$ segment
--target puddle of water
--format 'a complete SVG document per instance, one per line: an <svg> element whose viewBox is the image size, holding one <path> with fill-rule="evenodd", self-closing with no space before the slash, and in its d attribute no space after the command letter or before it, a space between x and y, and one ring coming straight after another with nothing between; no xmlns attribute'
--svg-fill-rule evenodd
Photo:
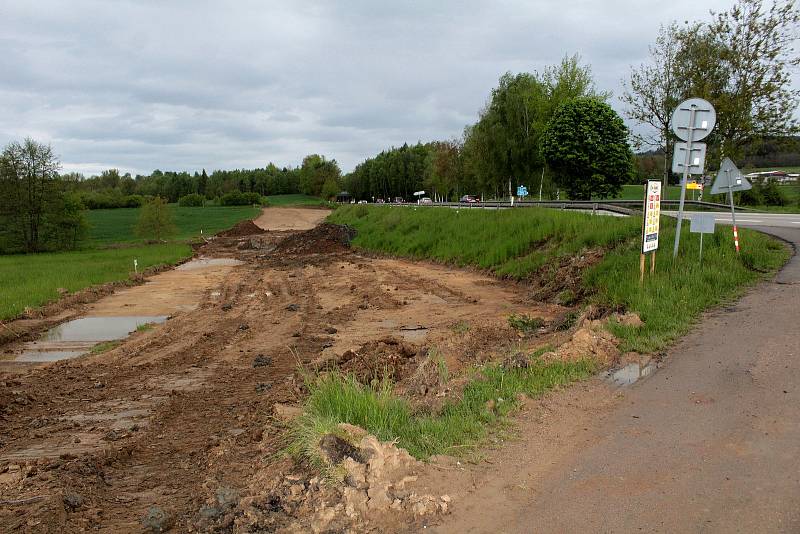
<svg viewBox="0 0 800 534"><path fill-rule="evenodd" d="M121 316L119 317L86 317L64 323L49 330L42 336L41 341L107 341L124 338L140 326L149 323L163 323L168 316Z"/></svg>
<svg viewBox="0 0 800 534"><path fill-rule="evenodd" d="M608 374L607 379L617 386L627 386L632 384L645 377L650 375L656 369L653 365L649 363L643 366L638 363L634 362Z"/></svg>
<svg viewBox="0 0 800 534"><path fill-rule="evenodd" d="M51 362L78 357L89 352L94 345L99 342L123 339L140 326L150 323L162 323L167 320L167 316L114 316L110 317L86 317L66 322L47 331L38 342L27 343L22 354L14 358L13 362L26 363L40 363Z"/></svg>
<svg viewBox="0 0 800 534"><path fill-rule="evenodd" d="M221 266L235 266L243 264L245 262L231 258L196 258L177 267L176 270L180 270L184 271L201 269L210 267Z"/></svg>
<svg viewBox="0 0 800 534"><path fill-rule="evenodd" d="M88 351L26 351L13 360L17 362L35 363L50 362L73 358L86 353Z"/></svg>

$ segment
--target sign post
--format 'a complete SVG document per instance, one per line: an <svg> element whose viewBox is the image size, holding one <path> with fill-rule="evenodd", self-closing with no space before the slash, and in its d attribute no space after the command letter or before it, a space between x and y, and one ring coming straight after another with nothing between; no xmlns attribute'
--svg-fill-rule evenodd
<svg viewBox="0 0 800 534"><path fill-rule="evenodd" d="M705 160L706 145L699 142L710 134L716 124L716 113L714 107L708 102L699 98L690 98L677 106L672 115L672 128L676 136L686 143L679 142L675 144L672 171L678 173L682 173L678 218L673 253L673 258L677 257L679 246L685 198L689 174L702 174Z"/></svg>
<svg viewBox="0 0 800 534"><path fill-rule="evenodd" d="M743 191L751 189L752 187L748 180L744 177L731 159L726 157L722 162L714 184L712 185L711 194L719 194L727 190L730 205L733 228L733 234L736 253L739 254L738 230L735 215L735 210L733 196L733 191Z"/></svg>
<svg viewBox="0 0 800 534"><path fill-rule="evenodd" d="M713 213L694 213L691 219L690 232L695 233L700 233L700 242L699 263L702 264L703 240L703 233L709 233L713 234L715 230L715 218Z"/></svg>
<svg viewBox="0 0 800 534"><path fill-rule="evenodd" d="M648 252L652 253L650 260L650 271L653 275L655 268L655 255L659 242L660 213L661 189L662 184L660 180L648 180L645 189L645 194L643 212L642 247L640 257L640 284L644 282L645 264L645 256Z"/></svg>

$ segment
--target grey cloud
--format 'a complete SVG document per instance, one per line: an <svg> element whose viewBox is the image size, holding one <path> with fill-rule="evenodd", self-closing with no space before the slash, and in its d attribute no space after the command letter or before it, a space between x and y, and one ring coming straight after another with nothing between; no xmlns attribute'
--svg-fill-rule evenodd
<svg viewBox="0 0 800 534"><path fill-rule="evenodd" d="M592 67L599 88L617 93L630 65L642 62L659 23L704 17L710 8L727 8L728 0L714 0L703 5L690 0L670 2L624 0L514 1L375 2L364 0L337 2L250 1L73 1L46 0L5 5L0 32L0 142L29 135L52 143L67 169L94 172L108 166L135 173L157 168L194 170L265 165L269 160L281 165L297 165L307 153L320 152L338 160L346 170L388 146L460 136L465 125L473 121L504 71L538 71L577 51Z"/></svg>

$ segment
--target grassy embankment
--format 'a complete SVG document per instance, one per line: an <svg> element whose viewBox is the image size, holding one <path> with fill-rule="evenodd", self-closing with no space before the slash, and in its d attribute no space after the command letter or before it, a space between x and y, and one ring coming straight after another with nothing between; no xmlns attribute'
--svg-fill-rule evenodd
<svg viewBox="0 0 800 534"><path fill-rule="evenodd" d="M800 211L800 184L786 184L778 186L783 195L788 201L787 206L744 206L745 208L763 211L792 213ZM616 198L622 200L637 200L641 201L643 197L643 185L624 185L621 192ZM703 200L710 202L725 204L729 203L726 195L715 195L703 194ZM680 186L669 186L667 191L666 200L679 200L680 196ZM700 199L699 191L693 190L687 190L686 200Z"/></svg>
<svg viewBox="0 0 800 534"><path fill-rule="evenodd" d="M484 268L498 275L523 280L531 275L556 277L558 260L594 249L606 251L601 261L585 270L583 283L590 292L588 302L638 312L646 325L637 329L616 324L609 327L621 341L621 350L647 352L658 350L686 332L703 310L729 299L785 262L789 254L785 246L759 233L743 230L741 237L743 252L741 259L736 258L727 228L721 228L712 236L706 236L703 265L698 265L698 236L685 232L678 261L673 263L670 252L674 231L674 221L665 217L662 221L662 249L655 274L641 288L638 281L640 218L618 218L540 209L505 210L499 211L344 206L329 217L332 222L351 225L359 231L353 246L399 256ZM475 444L516 405L515 394L522 392L533 395L590 375L595 369L592 361L543 364L535 361L529 369L506 369L493 364L481 369L460 398L437 414L414 413L406 401L393 395L387 383L378 388L356 383L352 378L333 375L309 378L310 392L305 415L296 423L294 451L314 461L317 441L322 433L334 431L338 422L357 424L383 439L395 439L417 457L453 452ZM493 409L486 408L489 400L496 404Z"/></svg>
<svg viewBox="0 0 800 534"><path fill-rule="evenodd" d="M0 320L12 318L23 312L26 307L40 306L56 299L60 296L57 289L62 288L72 292L94 285L128 279L133 269L133 259L137 258L140 271L155 266L175 263L191 255L191 247L184 243L169 243L136 247L98 250L83 250L66 252L0 256Z"/></svg>

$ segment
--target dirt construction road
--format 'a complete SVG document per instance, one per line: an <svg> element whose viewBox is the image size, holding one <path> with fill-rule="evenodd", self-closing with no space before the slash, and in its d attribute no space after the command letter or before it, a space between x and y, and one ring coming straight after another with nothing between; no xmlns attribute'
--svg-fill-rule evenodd
<svg viewBox="0 0 800 534"><path fill-rule="evenodd" d="M473 491L461 501L461 510L436 532L800 532L800 301L800 259L796 255L774 281L761 284L733 306L713 312L689 335L670 350L661 371L613 397L591 385L555 400L560 404L561 434L553 439L571 442L543 466L540 456L547 450L525 446L525 441L511 447L503 457L516 468L498 467L495 476L477 482ZM770 229L788 240L800 245L800 230ZM592 398L590 411L579 405ZM563 423L564 417L573 417L572 425Z"/></svg>
<svg viewBox="0 0 800 534"><path fill-rule="evenodd" d="M424 355L426 346L436 343L451 370L471 363L463 358L491 356L483 346L495 347L499 351L517 339L506 320L509 313L533 313L546 318L565 314L562 306L534 303L513 285L480 274L391 259L360 257L324 230L262 232L250 223L202 247L197 254L210 259L236 258L240 264L213 267L212 269L177 269L151 277L149 282L99 300L86 311L106 316L133 313L170 313L173 317L151 330L136 332L117 348L7 374L0 367L0 532L141 532L150 510L161 523L155 530L171 526L174 532L207 531L213 521L221 531L230 533L229 513L241 500L261 516L268 516L271 528L251 530L246 523L238 532L272 531L273 526L290 526L295 520L267 495L261 482L279 472L286 429L277 416L276 403L295 404L304 398L297 367L336 359L347 352L356 372L382 372L388 362L372 355L393 347ZM274 208L265 211L268 227L271 223L284 227L299 219L300 229L326 214L313 209L296 220L294 212ZM251 520L239 513L237 521Z"/></svg>

